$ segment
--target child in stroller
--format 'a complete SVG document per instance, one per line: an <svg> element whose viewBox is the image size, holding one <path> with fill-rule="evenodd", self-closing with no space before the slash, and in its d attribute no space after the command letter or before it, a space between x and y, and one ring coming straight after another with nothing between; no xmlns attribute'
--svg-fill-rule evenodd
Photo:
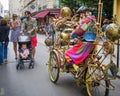
<svg viewBox="0 0 120 96"><path fill-rule="evenodd" d="M29 49L27 48L27 44L23 43L21 46L20 53L20 57L23 59L27 59L29 54Z"/></svg>
<svg viewBox="0 0 120 96"><path fill-rule="evenodd" d="M19 43L18 41L19 48L18 53L19 51L19 56L18 63L16 67L16 69L23 69L24 67L24 63L30 62L29 63L29 68L34 68L34 63L32 59L32 48L31 44L30 37L26 35L20 35L18 38Z"/></svg>

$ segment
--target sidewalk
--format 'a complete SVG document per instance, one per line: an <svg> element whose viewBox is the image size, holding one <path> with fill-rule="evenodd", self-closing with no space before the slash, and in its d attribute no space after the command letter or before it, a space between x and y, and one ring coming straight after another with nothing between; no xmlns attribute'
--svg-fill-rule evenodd
<svg viewBox="0 0 120 96"><path fill-rule="evenodd" d="M44 34L37 34L38 43L39 42L40 42L45 45L44 41L46 37Z"/></svg>

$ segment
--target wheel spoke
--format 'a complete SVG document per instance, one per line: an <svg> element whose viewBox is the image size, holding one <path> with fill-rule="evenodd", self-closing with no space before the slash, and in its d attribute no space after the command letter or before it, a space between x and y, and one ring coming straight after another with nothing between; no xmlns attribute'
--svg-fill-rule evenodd
<svg viewBox="0 0 120 96"><path fill-rule="evenodd" d="M50 78L53 83L56 83L59 77L59 71L58 62L59 60L56 53L53 51L52 51L50 55L50 60L48 66Z"/></svg>
<svg viewBox="0 0 120 96"><path fill-rule="evenodd" d="M102 69L100 68L96 68L98 69L94 68L96 67L88 66L88 69L86 73L86 85L87 91L89 96L97 96L95 95L100 96L108 96L109 91L108 87L109 89L109 85L106 83L109 81L105 80L104 75L104 73Z"/></svg>

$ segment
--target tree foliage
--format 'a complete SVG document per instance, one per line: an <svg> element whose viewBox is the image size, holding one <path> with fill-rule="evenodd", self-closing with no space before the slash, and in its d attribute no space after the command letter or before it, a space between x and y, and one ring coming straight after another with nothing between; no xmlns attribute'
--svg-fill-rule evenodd
<svg viewBox="0 0 120 96"><path fill-rule="evenodd" d="M111 18L113 13L113 0L109 0L109 3L108 0L103 0L103 9L107 14L108 18Z"/></svg>
<svg viewBox="0 0 120 96"><path fill-rule="evenodd" d="M66 6L71 8L72 10L74 8L75 10L77 3L78 5L78 0L60 0L60 6Z"/></svg>
<svg viewBox="0 0 120 96"><path fill-rule="evenodd" d="M89 7L91 7L98 8L98 4L99 0L60 0L60 6L67 6L71 8L72 9L77 9L78 8L83 4ZM108 19L109 18L112 16L113 12L113 0L108 0L110 1L106 0L101 0L103 4L103 10L107 15Z"/></svg>

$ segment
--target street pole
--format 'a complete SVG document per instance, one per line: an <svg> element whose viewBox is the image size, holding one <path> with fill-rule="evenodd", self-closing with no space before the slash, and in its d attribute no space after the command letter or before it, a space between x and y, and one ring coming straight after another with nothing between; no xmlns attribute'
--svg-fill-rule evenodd
<svg viewBox="0 0 120 96"><path fill-rule="evenodd" d="M119 70L119 41L118 39L117 50L117 67ZM120 78L120 75L117 75L118 78Z"/></svg>
<svg viewBox="0 0 120 96"><path fill-rule="evenodd" d="M100 25L101 27L102 15L103 3L101 3L101 0L99 0L98 5L98 16L97 20L99 21L97 21Z"/></svg>
<svg viewBox="0 0 120 96"><path fill-rule="evenodd" d="M119 41L118 39L117 50L117 66L119 69Z"/></svg>

